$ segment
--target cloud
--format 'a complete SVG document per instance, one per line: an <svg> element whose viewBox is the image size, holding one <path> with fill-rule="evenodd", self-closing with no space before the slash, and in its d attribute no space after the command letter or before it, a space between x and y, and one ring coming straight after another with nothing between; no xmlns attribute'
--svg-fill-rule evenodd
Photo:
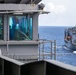
<svg viewBox="0 0 76 75"><path fill-rule="evenodd" d="M66 9L64 5L57 5L52 2L48 2L45 8L43 9L46 10L47 10L53 13L62 13L66 11Z"/></svg>
<svg viewBox="0 0 76 75"><path fill-rule="evenodd" d="M42 2L40 2L45 4L45 6L44 10L50 11L51 12L47 15L48 14L42 15L40 15L39 18L39 25L44 25L47 26L45 25L54 26L62 26L60 25L65 26L65 25L68 26L76 25L76 14L75 16L76 12L76 7L75 9L76 5L76 0L42 0Z"/></svg>

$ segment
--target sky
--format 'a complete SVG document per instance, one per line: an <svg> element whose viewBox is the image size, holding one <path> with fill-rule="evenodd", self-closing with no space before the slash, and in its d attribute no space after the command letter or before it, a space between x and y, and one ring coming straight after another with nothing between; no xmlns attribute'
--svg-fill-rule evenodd
<svg viewBox="0 0 76 75"><path fill-rule="evenodd" d="M44 10L46 11L50 11L50 13L48 14L43 14L39 16L39 26L75 26L76 24L76 0L42 0L41 3L45 4L45 6Z"/></svg>

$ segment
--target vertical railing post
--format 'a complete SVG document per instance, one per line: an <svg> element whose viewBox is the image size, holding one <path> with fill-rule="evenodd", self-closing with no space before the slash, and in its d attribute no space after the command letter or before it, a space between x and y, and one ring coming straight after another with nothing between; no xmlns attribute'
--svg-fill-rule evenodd
<svg viewBox="0 0 76 75"><path fill-rule="evenodd" d="M51 43L51 49L50 47L51 51L50 54L51 52L50 56L51 54L51 60L52 58L52 41Z"/></svg>
<svg viewBox="0 0 76 75"><path fill-rule="evenodd" d="M39 45L39 61L40 59L40 41L38 47Z"/></svg>
<svg viewBox="0 0 76 75"><path fill-rule="evenodd" d="M56 60L56 40L54 40L54 60Z"/></svg>
<svg viewBox="0 0 76 75"><path fill-rule="evenodd" d="M44 41L43 39L42 46L42 56L43 54L42 58L44 61Z"/></svg>

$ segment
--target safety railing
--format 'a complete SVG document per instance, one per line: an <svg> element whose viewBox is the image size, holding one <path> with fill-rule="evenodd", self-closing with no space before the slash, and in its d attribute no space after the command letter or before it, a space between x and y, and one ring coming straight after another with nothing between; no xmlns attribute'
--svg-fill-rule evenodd
<svg viewBox="0 0 76 75"><path fill-rule="evenodd" d="M47 59L52 59L56 60L56 40L49 40L43 39L39 39L39 60L44 59L42 60L49 58Z"/></svg>
<svg viewBox="0 0 76 75"><path fill-rule="evenodd" d="M29 60L38 60L36 59L41 60L48 59L52 59L56 60L56 40L50 40L42 39L38 39L40 40L36 40L39 42L38 47L38 53L29 55L30 54L25 55L21 55L9 54L3 54L3 55L17 60L26 61L27 62ZM8 46L7 45L7 47L8 47Z"/></svg>

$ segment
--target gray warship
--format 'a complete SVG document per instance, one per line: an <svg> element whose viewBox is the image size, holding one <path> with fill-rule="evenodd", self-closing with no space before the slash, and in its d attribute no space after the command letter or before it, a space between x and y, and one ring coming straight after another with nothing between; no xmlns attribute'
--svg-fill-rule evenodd
<svg viewBox="0 0 76 75"><path fill-rule="evenodd" d="M64 36L65 46L71 50L76 50L76 26L72 27L65 29Z"/></svg>

